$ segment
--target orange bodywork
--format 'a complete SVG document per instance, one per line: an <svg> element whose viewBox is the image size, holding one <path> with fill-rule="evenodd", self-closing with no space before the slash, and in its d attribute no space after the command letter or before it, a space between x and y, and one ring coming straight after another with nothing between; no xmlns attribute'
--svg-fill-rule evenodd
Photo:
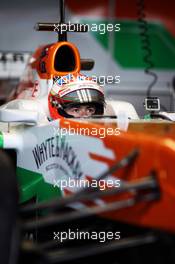
<svg viewBox="0 0 175 264"><path fill-rule="evenodd" d="M40 47L33 55L34 60L31 64L32 69L36 69L38 74L41 79L50 79L56 76L64 76L64 75L76 73L80 71L80 56L79 52L77 48L74 44L71 43L66 41L67 42L60 42ZM62 47L66 47L70 48L70 49L74 55L75 61L75 66L73 70L71 71L57 71L54 66L56 53ZM59 62L62 63L64 62Z"/></svg>
<svg viewBox="0 0 175 264"><path fill-rule="evenodd" d="M104 215L103 216L113 219L132 224L147 227L155 228L168 231L175 233L175 216L174 212L175 202L175 175L174 171L175 157L175 141L172 135L166 136L155 134L149 134L150 123L148 127L148 133L145 133L138 131L138 124L136 124L136 131L134 131L134 125L131 126L131 131L126 132L122 132L118 135L107 135L102 139L105 147L112 150L115 154L115 160L110 160L110 159L95 155L90 153L91 158L95 160L101 161L111 167L117 160L119 161L136 148L139 150L139 155L132 166L130 166L115 173L112 176L119 178L124 181L130 182L149 176L151 171L155 171L158 184L160 191L160 199L149 202L142 202L136 205L126 209L120 209ZM101 125L97 123L78 123L78 127L81 128L86 127L90 131L95 128L100 129ZM61 119L61 127L67 128L72 127L76 129L77 125L76 121ZM126 198L126 195L115 195L102 199L106 202L112 202ZM171 131L175 130L175 125L170 124L171 128ZM105 124L106 129L112 125ZM129 192L128 197L133 196ZM116 127L115 122L112 127ZM100 137L98 135L93 137Z"/></svg>

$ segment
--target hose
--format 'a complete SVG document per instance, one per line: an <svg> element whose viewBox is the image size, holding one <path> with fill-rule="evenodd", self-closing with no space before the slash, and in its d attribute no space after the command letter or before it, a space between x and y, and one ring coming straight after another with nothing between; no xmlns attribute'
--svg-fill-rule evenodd
<svg viewBox="0 0 175 264"><path fill-rule="evenodd" d="M152 60L152 53L150 39L148 32L149 27L148 26L148 22L146 21L145 8L145 0L137 0L138 19L138 25L140 29L141 46L144 54L143 59L143 60L145 64L146 65L144 70L145 74L152 76L153 78L152 82L149 85L147 91L147 96L150 97L151 95L151 91L153 87L156 83L158 79L158 78L157 74L153 71L150 69L153 69L155 65L154 64Z"/></svg>

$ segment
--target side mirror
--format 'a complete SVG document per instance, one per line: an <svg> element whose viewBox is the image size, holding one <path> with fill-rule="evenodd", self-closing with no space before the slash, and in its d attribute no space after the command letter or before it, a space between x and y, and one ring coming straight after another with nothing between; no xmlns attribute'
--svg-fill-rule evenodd
<svg viewBox="0 0 175 264"><path fill-rule="evenodd" d="M36 108L34 104L35 102L24 100L16 99L5 104L0 107L0 122L17 122L32 123L36 124L38 122L39 118L39 113Z"/></svg>
<svg viewBox="0 0 175 264"><path fill-rule="evenodd" d="M33 111L20 110L16 109L0 109L0 121L3 122L18 122L33 123L37 123L38 119L38 113Z"/></svg>

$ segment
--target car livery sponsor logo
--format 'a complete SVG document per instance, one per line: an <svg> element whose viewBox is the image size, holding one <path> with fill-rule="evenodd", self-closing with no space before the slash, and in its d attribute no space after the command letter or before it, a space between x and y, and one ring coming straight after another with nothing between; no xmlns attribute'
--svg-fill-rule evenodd
<svg viewBox="0 0 175 264"><path fill-rule="evenodd" d="M80 164L79 159L78 161L77 156L73 149L65 139L65 137L62 137L58 135L54 136L56 137L51 137L45 140L40 144L38 144L32 149L33 156L38 170L46 161L53 158L56 159L60 159L66 163L66 164L69 168L70 169L73 176L78 179L83 175ZM52 167L51 165L49 168L47 164L46 170L48 171ZM53 168L56 168L54 164Z"/></svg>

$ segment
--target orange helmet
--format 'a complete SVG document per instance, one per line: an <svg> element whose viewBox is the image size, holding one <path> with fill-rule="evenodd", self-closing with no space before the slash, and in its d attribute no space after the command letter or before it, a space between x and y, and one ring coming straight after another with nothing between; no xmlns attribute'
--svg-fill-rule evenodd
<svg viewBox="0 0 175 264"><path fill-rule="evenodd" d="M104 97L104 92L101 86L100 86L94 81L89 77L79 73L77 74L70 74L59 78L55 82L50 92L49 97L49 107L51 118L56 119L62 116L65 117L72 117L65 112L64 109L69 106L75 106L85 104L89 104L94 105L96 110L94 115L102 115L104 111L105 100Z"/></svg>

